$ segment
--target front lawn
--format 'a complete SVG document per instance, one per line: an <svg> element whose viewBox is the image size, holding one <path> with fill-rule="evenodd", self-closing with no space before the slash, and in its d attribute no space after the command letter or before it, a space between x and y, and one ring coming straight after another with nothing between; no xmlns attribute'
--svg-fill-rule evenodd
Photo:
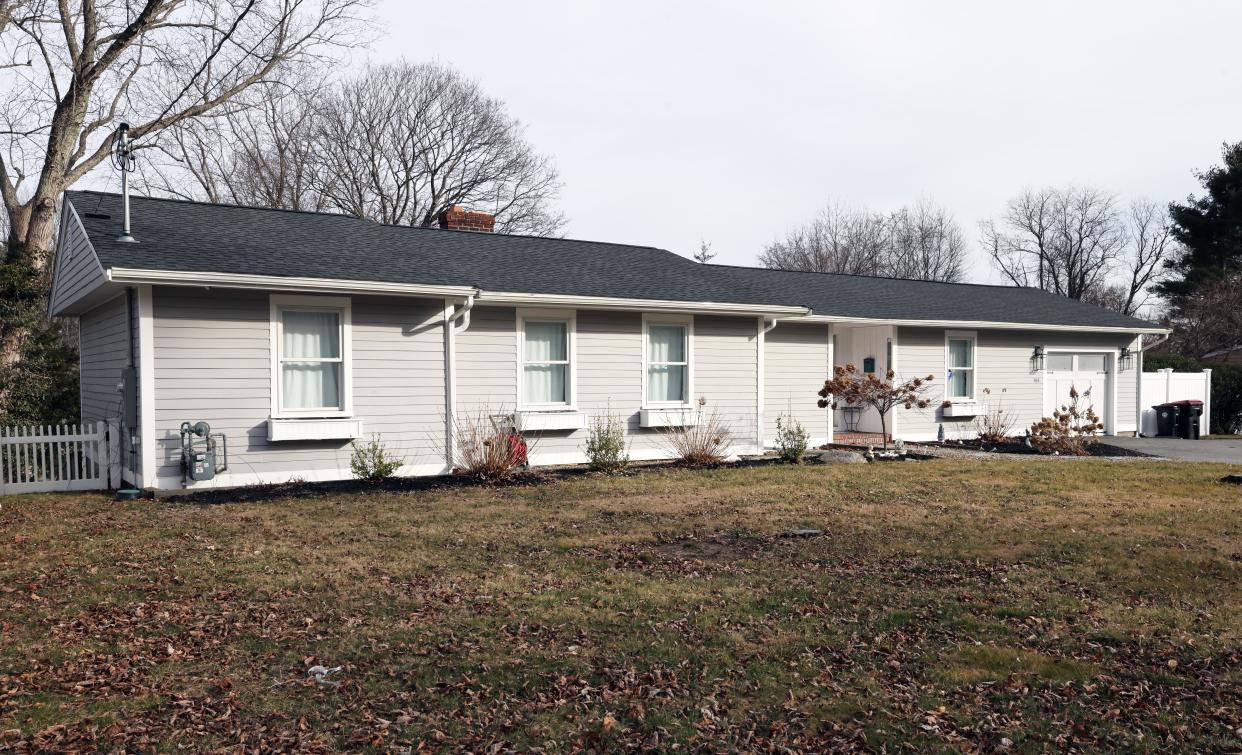
<svg viewBox="0 0 1242 755"><path fill-rule="evenodd" d="M1226 465L1042 460L1007 464L947 461L855 466L658 471L617 479L585 477L526 487L315 496L242 504L116 503L96 494L0 498L0 749L54 749L464 749L713 749L1034 749L1226 750L1242 747L1242 490L1217 483ZM314 665L343 668L322 684L307 679ZM824 530L821 537L782 537L795 527Z"/></svg>

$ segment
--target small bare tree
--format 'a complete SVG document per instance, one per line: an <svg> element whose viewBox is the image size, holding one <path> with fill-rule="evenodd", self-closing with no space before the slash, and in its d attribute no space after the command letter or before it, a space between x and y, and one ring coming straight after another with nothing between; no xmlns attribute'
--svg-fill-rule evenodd
<svg viewBox="0 0 1242 755"><path fill-rule="evenodd" d="M760 263L769 268L942 281L959 281L964 275L966 244L961 230L948 211L926 200L921 200L912 207L904 207L887 215L835 205L828 206L811 222L790 232L782 239L769 244L760 255Z"/></svg>
<svg viewBox="0 0 1242 755"><path fill-rule="evenodd" d="M701 239L699 250L693 256L696 262L703 264L708 263L717 256L711 251L712 243L708 241Z"/></svg>
<svg viewBox="0 0 1242 755"><path fill-rule="evenodd" d="M430 227L440 213L455 205L465 205L495 214L499 232L555 235L566 221L553 206L562 184L550 158L540 154L526 141L522 124L507 113L502 102L485 94L477 84L446 65L399 63L375 66L336 87L319 105L314 139L318 186L328 205L339 211L384 223Z"/></svg>
<svg viewBox="0 0 1242 755"><path fill-rule="evenodd" d="M818 393L818 407L823 408L837 408L841 402L851 405L871 406L879 413L883 446L886 450L888 446L887 420L889 412L896 407L925 409L931 404L924 396L933 380L933 375L896 383L896 373L889 369L882 380L874 374L860 371L853 363L843 366L835 366L833 377L826 381Z"/></svg>

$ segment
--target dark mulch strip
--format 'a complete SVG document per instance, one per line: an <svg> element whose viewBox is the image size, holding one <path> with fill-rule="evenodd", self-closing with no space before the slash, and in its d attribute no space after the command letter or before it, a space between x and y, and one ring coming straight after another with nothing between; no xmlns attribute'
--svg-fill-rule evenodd
<svg viewBox="0 0 1242 755"><path fill-rule="evenodd" d="M375 482L352 479L320 482L295 481L254 486L163 492L157 496L179 504L197 504L206 505L262 502L293 497L319 497L331 495L378 493L408 493L480 487L528 487L596 475L584 464L542 467L524 471L504 480L486 481L463 475L445 475L425 477L397 477ZM673 469L720 469L762 467L787 463L778 457L749 457L736 461L707 466L693 466L673 461L656 461L634 462L624 474L631 475ZM808 454L804 462L813 465L826 463L816 455Z"/></svg>
<svg viewBox="0 0 1242 755"><path fill-rule="evenodd" d="M1036 455L1041 455L1038 451L1025 445L1023 441L1014 441L998 444L981 444L978 439L959 442L950 442L934 444L917 444L928 446L997 453ZM1094 457L1139 457L1152 458L1153 455L1100 442L1087 447L1088 455Z"/></svg>

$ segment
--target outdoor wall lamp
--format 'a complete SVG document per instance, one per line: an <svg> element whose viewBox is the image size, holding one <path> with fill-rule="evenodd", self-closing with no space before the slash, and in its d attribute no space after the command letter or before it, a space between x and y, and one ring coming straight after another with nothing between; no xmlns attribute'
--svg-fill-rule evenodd
<svg viewBox="0 0 1242 755"><path fill-rule="evenodd" d="M1133 352L1127 347L1123 347L1120 352L1119 357L1119 367L1120 371L1124 371L1130 368L1133 363Z"/></svg>
<svg viewBox="0 0 1242 755"><path fill-rule="evenodd" d="M1035 346L1033 352L1031 359L1032 365L1034 371L1043 371L1045 366L1045 350L1043 346Z"/></svg>

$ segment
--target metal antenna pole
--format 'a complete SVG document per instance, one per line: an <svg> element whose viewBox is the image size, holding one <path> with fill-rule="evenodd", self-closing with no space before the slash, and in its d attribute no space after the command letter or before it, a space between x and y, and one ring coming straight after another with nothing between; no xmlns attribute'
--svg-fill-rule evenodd
<svg viewBox="0 0 1242 755"><path fill-rule="evenodd" d="M128 135L129 125L121 122L118 132L118 141L116 149L116 162L121 172L121 176L123 203L123 234L117 238L117 242L136 243L136 240L131 233L129 182L128 176L133 167L132 162L131 150Z"/></svg>

